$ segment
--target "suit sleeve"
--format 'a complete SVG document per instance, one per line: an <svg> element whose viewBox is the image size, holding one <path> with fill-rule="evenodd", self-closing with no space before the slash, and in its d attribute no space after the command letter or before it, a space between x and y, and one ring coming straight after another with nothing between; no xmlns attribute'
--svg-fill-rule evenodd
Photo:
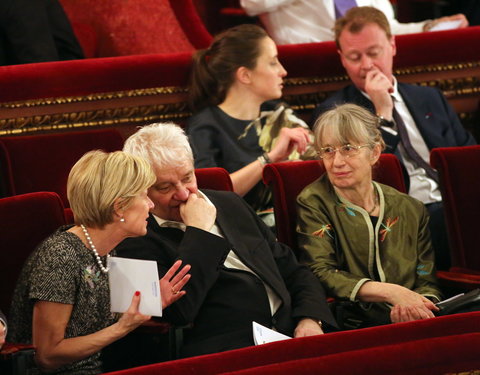
<svg viewBox="0 0 480 375"><path fill-rule="evenodd" d="M315 276L306 266L302 265L298 262L294 253L288 246L277 241L270 228L268 228L258 216L248 207L254 217L270 248L274 259L283 280L289 292L291 298L292 312L292 318L298 321L303 318L310 318L323 321L334 327L338 327L328 307L326 300L326 295L324 289Z"/></svg>
<svg viewBox="0 0 480 375"><path fill-rule="evenodd" d="M460 121L458 116L454 110L440 90L436 90L437 94L439 97L446 115L449 120L455 143L451 146L462 146L475 145L476 142L472 135L468 132Z"/></svg>
<svg viewBox="0 0 480 375"><path fill-rule="evenodd" d="M180 244L170 240L149 228L149 233L145 236L125 240L116 248L117 254L124 257L152 260L156 261L160 279L166 273L176 260L181 259L184 265L191 264L191 278L184 288L186 295L163 311L166 320L176 325L186 325L193 322L210 288L217 281L220 269L230 248L230 246L226 240L218 236L194 227L187 227Z"/></svg>

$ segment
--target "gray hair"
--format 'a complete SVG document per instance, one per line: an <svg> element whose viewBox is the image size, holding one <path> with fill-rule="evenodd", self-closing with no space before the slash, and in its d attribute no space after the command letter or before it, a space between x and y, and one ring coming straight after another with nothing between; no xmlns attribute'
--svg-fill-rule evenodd
<svg viewBox="0 0 480 375"><path fill-rule="evenodd" d="M181 167L187 162L193 163L193 153L187 137L183 129L179 126L171 122L167 123L156 123L142 127L127 139L124 145L123 151L142 157L148 161L156 168Z"/></svg>
<svg viewBox="0 0 480 375"><path fill-rule="evenodd" d="M330 130L335 141L339 144L355 143L360 144L364 143L369 144L372 149L376 144L380 144L381 150L385 150L385 144L378 128L378 118L367 110L355 104L344 104L337 106L321 115L316 121L314 126L315 146L317 150L325 146L323 143L323 138L326 128Z"/></svg>

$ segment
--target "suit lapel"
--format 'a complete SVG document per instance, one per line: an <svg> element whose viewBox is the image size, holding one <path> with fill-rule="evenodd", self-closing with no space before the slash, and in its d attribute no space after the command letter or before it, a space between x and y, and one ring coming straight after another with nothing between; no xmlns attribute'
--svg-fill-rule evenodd
<svg viewBox="0 0 480 375"><path fill-rule="evenodd" d="M402 97L423 139L429 149L432 148L428 141L432 138L431 137L428 130L429 128L428 123L431 117L429 114L429 109L426 105L427 101L424 100L424 98L418 96L414 86L398 83L398 90Z"/></svg>
<svg viewBox="0 0 480 375"><path fill-rule="evenodd" d="M259 254L258 251L270 251L263 247L259 247L260 243L260 239L256 238L257 242L254 246L240 231L236 222L238 217L225 209L226 205L221 203L222 199L217 196L214 191L203 191L217 208L217 216L216 223L220 228L231 247L240 259L253 271L258 275L261 275L264 282L268 284L279 296L283 295L285 289L281 282L282 279L278 272L277 267L274 267L266 254ZM253 245L250 249L249 245ZM252 228L254 231L256 228Z"/></svg>

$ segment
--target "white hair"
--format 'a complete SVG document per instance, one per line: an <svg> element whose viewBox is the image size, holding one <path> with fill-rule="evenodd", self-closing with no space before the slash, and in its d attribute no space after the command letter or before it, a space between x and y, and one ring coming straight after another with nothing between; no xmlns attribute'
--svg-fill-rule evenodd
<svg viewBox="0 0 480 375"><path fill-rule="evenodd" d="M146 159L150 164L156 168L178 167L183 165L187 162L193 163L193 153L187 137L183 129L179 126L171 122L167 123L156 123L142 127L135 133L128 138L124 144L123 151Z"/></svg>

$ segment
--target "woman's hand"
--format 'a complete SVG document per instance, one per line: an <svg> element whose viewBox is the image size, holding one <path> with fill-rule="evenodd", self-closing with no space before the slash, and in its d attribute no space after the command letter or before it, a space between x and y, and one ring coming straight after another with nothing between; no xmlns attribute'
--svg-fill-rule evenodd
<svg viewBox="0 0 480 375"><path fill-rule="evenodd" d="M396 284L379 282L373 281L369 281L362 285L357 294L357 298L366 302L383 302L393 305L390 315L392 323L430 318L434 317L433 311L438 311L438 307L432 302L423 296L402 286Z"/></svg>
<svg viewBox="0 0 480 375"><path fill-rule="evenodd" d="M392 284L388 284L390 289L389 297L389 301L393 306L390 315L391 321L395 323L416 320L432 318L434 317L433 311L438 311L438 307L434 303L423 296L402 286Z"/></svg>
<svg viewBox="0 0 480 375"><path fill-rule="evenodd" d="M123 334L126 334L132 331L145 322L152 318L150 316L141 314L139 310L139 306L141 297L139 290L134 295L131 303L127 311L123 313L118 322L118 326Z"/></svg>
<svg viewBox="0 0 480 375"><path fill-rule="evenodd" d="M190 264L185 266L177 273L182 263L182 260L177 260L172 266L165 274L160 280L160 286L162 301L162 308L165 308L176 301L182 297L187 293L182 289L189 280L191 276L188 272L191 268Z"/></svg>
<svg viewBox="0 0 480 375"><path fill-rule="evenodd" d="M301 127L295 128L287 128L282 128L273 148L268 154L268 155L272 162L278 162L286 160L291 153L296 148L301 155L305 151L307 147L311 142L309 134L309 130Z"/></svg>

